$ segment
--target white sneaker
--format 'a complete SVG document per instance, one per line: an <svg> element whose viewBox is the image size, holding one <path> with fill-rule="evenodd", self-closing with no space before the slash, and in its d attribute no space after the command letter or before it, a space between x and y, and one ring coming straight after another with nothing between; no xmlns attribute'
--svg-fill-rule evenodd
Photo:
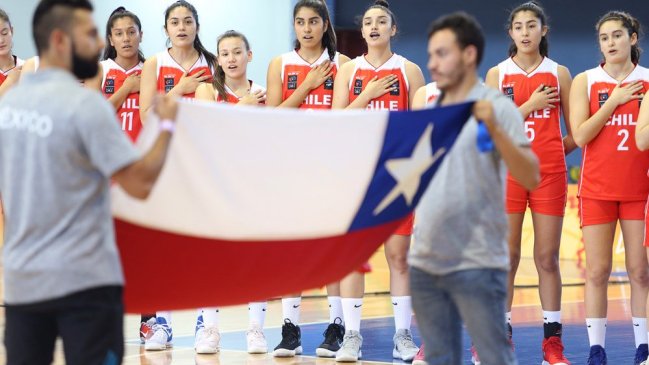
<svg viewBox="0 0 649 365"><path fill-rule="evenodd" d="M145 340L144 346L146 351L160 351L172 346L171 340L173 336L171 327L167 325L166 321L160 317L156 319L156 322L153 326L153 335L149 338Z"/></svg>
<svg viewBox="0 0 649 365"><path fill-rule="evenodd" d="M348 330L345 334L342 345L336 354L336 362L356 362L362 355L361 350L363 339L359 332L354 330Z"/></svg>
<svg viewBox="0 0 649 365"><path fill-rule="evenodd" d="M207 326L199 328L196 332L195 337L195 343L194 347L197 354L214 354L220 351L219 350L220 334L216 326Z"/></svg>
<svg viewBox="0 0 649 365"><path fill-rule="evenodd" d="M412 361L417 354L419 348L415 344L412 337L410 330L406 329L398 329L393 338L394 343L393 354L393 358L402 360L406 362Z"/></svg>
<svg viewBox="0 0 649 365"><path fill-rule="evenodd" d="M268 346L264 334L262 330L259 326L253 326L248 330L246 334L247 344L247 352L250 354L262 354L268 352Z"/></svg>

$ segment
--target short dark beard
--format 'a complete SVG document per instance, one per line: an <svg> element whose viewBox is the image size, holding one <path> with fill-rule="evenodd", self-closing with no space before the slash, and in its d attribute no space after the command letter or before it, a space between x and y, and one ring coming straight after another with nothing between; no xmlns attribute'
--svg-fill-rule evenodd
<svg viewBox="0 0 649 365"><path fill-rule="evenodd" d="M82 57L77 54L75 45L73 43L72 48L72 72L79 80L83 80L91 78L96 76L98 72L99 68L99 54L91 59L86 59Z"/></svg>

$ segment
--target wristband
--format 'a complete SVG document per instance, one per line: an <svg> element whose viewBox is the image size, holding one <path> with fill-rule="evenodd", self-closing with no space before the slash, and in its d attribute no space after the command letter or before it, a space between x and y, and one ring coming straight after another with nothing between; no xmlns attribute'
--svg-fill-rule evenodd
<svg viewBox="0 0 649 365"><path fill-rule="evenodd" d="M173 133L175 130L175 124L172 120L168 119L164 119L159 122L159 127L161 131L167 131L173 134Z"/></svg>

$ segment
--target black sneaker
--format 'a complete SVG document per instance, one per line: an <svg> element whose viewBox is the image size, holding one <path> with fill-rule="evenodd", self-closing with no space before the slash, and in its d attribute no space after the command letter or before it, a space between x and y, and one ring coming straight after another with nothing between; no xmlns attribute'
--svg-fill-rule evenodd
<svg viewBox="0 0 649 365"><path fill-rule="evenodd" d="M278 346L274 348L273 355L275 357L292 357L296 355L300 355L302 353L301 338L301 332L299 326L294 325L289 319L285 319L282 328L282 340Z"/></svg>
<svg viewBox="0 0 649 365"><path fill-rule="evenodd" d="M324 340L319 346L316 350L316 355L319 357L323 357L332 358L336 356L336 352L339 350L344 337L345 332L345 328L342 324L342 319L338 317L332 322L334 323L330 323L323 334Z"/></svg>

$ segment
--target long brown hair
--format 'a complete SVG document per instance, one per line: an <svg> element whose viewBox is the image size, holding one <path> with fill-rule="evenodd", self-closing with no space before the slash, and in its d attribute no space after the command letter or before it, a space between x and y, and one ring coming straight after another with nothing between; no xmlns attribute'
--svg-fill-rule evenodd
<svg viewBox="0 0 649 365"><path fill-rule="evenodd" d="M227 93L225 89L225 73L222 67L217 62L213 79L212 84L215 90L217 90L218 94L223 100L227 100ZM220 44L222 40L229 38L237 38L242 39L244 43L246 48L246 52L250 51L250 45L246 37L241 33L237 31L233 30L229 30L217 37L217 56L218 58Z"/></svg>

